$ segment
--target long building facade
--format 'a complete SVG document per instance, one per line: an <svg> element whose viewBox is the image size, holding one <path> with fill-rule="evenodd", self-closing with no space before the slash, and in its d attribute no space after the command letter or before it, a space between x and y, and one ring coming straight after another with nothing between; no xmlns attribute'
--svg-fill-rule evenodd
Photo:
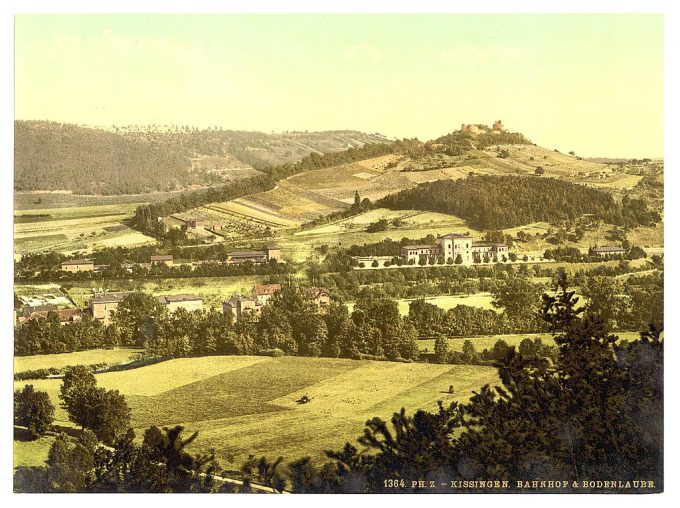
<svg viewBox="0 0 680 508"><path fill-rule="evenodd" d="M482 262L492 260L499 260L508 255L508 248L505 244L481 242L474 242L472 236L458 233L451 233L437 238L437 243L430 245L407 245L401 248L401 257L407 264L416 264L427 263L432 257L436 260L442 257L446 263L470 265L476 262Z"/></svg>

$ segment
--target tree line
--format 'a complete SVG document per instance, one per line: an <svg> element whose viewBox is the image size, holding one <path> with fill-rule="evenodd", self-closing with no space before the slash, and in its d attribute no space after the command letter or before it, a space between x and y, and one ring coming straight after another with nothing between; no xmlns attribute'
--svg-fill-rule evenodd
<svg viewBox="0 0 680 508"><path fill-rule="evenodd" d="M371 279L350 281L357 287L344 293L355 295L354 311L350 314L338 294L328 309L321 310L295 287L283 287L263 309L259 319L246 316L234 323L231 315L216 311L190 312L180 309L172 314L150 294L133 293L123 299L113 317L112 324L107 327L87 316L80 322L62 325L54 312L47 319L31 320L15 329L14 353L18 356L67 352L113 346L145 347L151 356L192 356L216 354L257 354L263 351L279 350L284 354L356 358L368 355L378 358L418 360L414 339L442 335L448 337L544 332L543 322L537 317L542 285L533 281L527 269L495 273L494 278L481 277L474 287L460 275L449 283L449 289L471 290L482 289L491 293L496 310L460 305L446 311L420 299L410 303L408 316L401 318L394 295L388 293L390 286L379 288L361 287ZM602 269L591 273L579 273L572 279L587 299L589 312L599 314L613 330L640 330L663 319L663 272L618 280ZM561 271L538 274L558 276Z"/></svg>
<svg viewBox="0 0 680 508"><path fill-rule="evenodd" d="M591 214L612 224L629 227L653 225L660 220L659 213L648 210L644 200L626 197L618 204L611 195L601 190L556 179L508 176L472 176L464 179L429 182L387 196L377 201L376 206L397 210L414 209L433 211L455 215L465 220L471 227L481 230L496 230L519 226L533 222L556 222L576 219L586 214Z"/></svg>

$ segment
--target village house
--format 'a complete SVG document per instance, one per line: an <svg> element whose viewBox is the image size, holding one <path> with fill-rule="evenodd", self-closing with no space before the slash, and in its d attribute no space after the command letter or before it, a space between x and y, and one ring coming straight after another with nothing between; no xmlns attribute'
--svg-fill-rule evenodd
<svg viewBox="0 0 680 508"><path fill-rule="evenodd" d="M81 259L73 259L61 263L61 270L67 272L77 272L94 271L95 267L93 260Z"/></svg>
<svg viewBox="0 0 680 508"><path fill-rule="evenodd" d="M236 295L223 302L223 313L232 315L237 322L245 313L249 313L256 318L261 314L262 308L270 302L272 296L278 291L282 290L281 284L264 284L255 286L252 291L252 296ZM327 288L319 287L304 287L299 289L304 296L315 303L319 310L325 310L330 304L330 294Z"/></svg>
<svg viewBox="0 0 680 508"><path fill-rule="evenodd" d="M621 256L626 254L626 250L624 248L616 246L603 246L601 247L595 247L590 250L591 255L594 255L599 257L604 258L611 256Z"/></svg>
<svg viewBox="0 0 680 508"><path fill-rule="evenodd" d="M132 292L123 291L121 292L111 292L95 293L91 299L90 299L88 307L94 319L101 321L105 325L109 325L111 321L114 312L122 300L124 298Z"/></svg>
<svg viewBox="0 0 680 508"><path fill-rule="evenodd" d="M26 306L21 309L21 315L26 317L33 313L38 312L46 312L59 310L57 306L53 304L41 304L39 305L32 305Z"/></svg>
<svg viewBox="0 0 680 508"><path fill-rule="evenodd" d="M260 305L265 305L271 298L276 292L281 290L281 284L259 284L255 285L252 291L252 296L255 301Z"/></svg>
<svg viewBox="0 0 680 508"><path fill-rule="evenodd" d="M302 289L304 294L314 302L320 310L325 309L330 305L330 294L327 288L319 287L306 287Z"/></svg>
<svg viewBox="0 0 680 508"><path fill-rule="evenodd" d="M173 259L173 255L152 255L150 258L151 265L164 265L170 267L172 267L174 263Z"/></svg>
<svg viewBox="0 0 680 508"><path fill-rule="evenodd" d="M56 309L34 311L26 313L27 309L23 309L22 314L17 319L17 325L21 325L27 322L34 320L47 319L50 313L54 313L62 326L68 324L82 321L83 315L81 310L76 308L58 310L60 309Z"/></svg>
<svg viewBox="0 0 680 508"><path fill-rule="evenodd" d="M181 294L179 295L170 295L158 297L158 301L162 304L166 306L169 311L173 312L180 308L190 311L203 310L203 299L197 296L188 294Z"/></svg>
<svg viewBox="0 0 680 508"><path fill-rule="evenodd" d="M244 314L251 314L256 317L258 317L262 309L262 305L257 303L255 299L241 295L237 295L230 298L230 299L223 302L223 313L226 314L231 315L235 321L239 321Z"/></svg>

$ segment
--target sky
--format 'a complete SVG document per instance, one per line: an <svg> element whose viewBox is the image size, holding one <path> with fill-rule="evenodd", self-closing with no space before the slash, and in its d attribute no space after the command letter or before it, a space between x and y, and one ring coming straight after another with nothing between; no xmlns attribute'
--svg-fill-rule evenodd
<svg viewBox="0 0 680 508"><path fill-rule="evenodd" d="M522 132L538 145L584 156L631 157L660 157L664 155L663 138L664 103L663 96L663 15L644 14L483 14L378 14L66 15L34 15L15 17L15 119L47 120L101 126L140 124L219 126L226 129L265 131L353 129L400 138L432 139L470 123L490 124L500 118L509 130Z"/></svg>

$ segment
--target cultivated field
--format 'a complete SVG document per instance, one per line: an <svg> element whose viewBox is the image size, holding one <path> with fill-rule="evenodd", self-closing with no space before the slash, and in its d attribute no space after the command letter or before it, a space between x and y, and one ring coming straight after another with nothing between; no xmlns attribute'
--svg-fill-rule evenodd
<svg viewBox="0 0 680 508"><path fill-rule="evenodd" d="M75 251L90 252L97 249L116 246L134 246L155 243L154 239L131 228L125 223L134 213L137 204L109 204L104 205L23 210L15 212L14 237L14 252L21 254L35 252L55 251L65 253L71 253Z"/></svg>
<svg viewBox="0 0 680 508"><path fill-rule="evenodd" d="M204 452L214 447L222 467L237 466L250 454L275 458L281 455L290 460L309 455L321 460L325 449L340 449L347 440L355 443L367 419L377 415L387 419L403 406L410 412L418 408L435 409L437 401L465 400L484 384L497 382L496 369L486 367L420 364L292 357L206 357L191 359L179 359L128 371L96 375L100 386L119 389L126 397L130 406L138 436L150 425L182 424L190 431L199 430L199 436L191 448ZM35 463L40 452L46 453L48 445L15 442L15 464ZM36 389L47 391L56 405L61 380L40 380L33 383ZM301 405L294 402L305 393L314 398L310 403ZM63 409L57 409L57 424L68 425ZM446 393L450 384L455 386L455 396ZM24 385L15 382L15 389Z"/></svg>

